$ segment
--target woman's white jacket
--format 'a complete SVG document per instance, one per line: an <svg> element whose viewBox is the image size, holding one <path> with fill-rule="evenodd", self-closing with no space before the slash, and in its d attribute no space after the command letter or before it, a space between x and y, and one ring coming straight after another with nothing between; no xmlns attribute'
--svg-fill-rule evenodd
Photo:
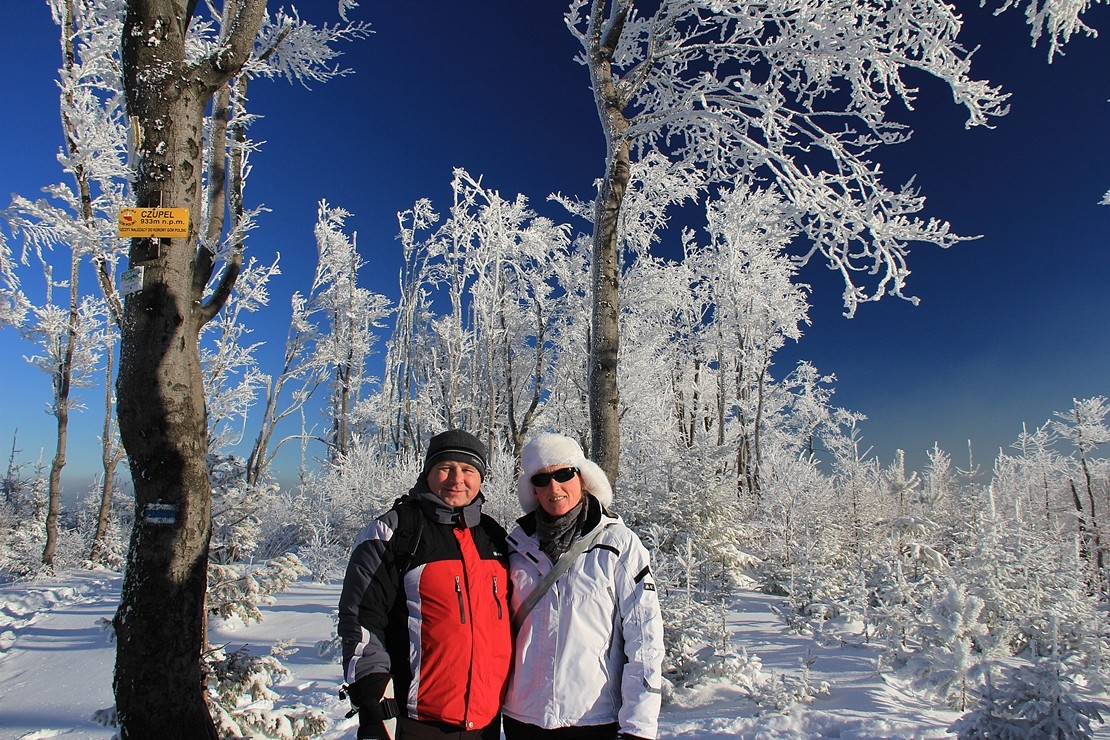
<svg viewBox="0 0 1110 740"><path fill-rule="evenodd" d="M618 722L621 732L645 738L656 738L661 695L661 666L664 648L660 606L646 548L620 517L603 509L596 498L587 494L588 512L583 537L590 537L600 527L596 540L550 588L524 620L516 634L513 667L503 713L514 719L547 729ZM513 613L554 564L541 550L535 534L535 512L522 517L508 539Z"/></svg>

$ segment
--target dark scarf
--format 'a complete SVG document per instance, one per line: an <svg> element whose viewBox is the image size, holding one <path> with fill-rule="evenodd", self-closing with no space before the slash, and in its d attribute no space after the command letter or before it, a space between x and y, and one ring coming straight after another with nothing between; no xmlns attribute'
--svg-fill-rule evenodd
<svg viewBox="0 0 1110 740"><path fill-rule="evenodd" d="M568 549L576 537L580 534L587 515L586 496L584 491L582 498L576 507L559 518L548 515L541 506L536 509L536 534L542 551L550 558L553 563Z"/></svg>

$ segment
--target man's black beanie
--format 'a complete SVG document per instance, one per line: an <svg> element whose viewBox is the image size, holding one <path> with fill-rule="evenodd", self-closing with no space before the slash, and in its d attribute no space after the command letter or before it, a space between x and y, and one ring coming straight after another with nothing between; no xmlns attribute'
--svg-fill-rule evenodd
<svg viewBox="0 0 1110 740"><path fill-rule="evenodd" d="M429 442L422 473L422 477L426 478L430 470L436 464L445 461L456 461L468 464L477 469L482 479L486 477L486 448L477 438L462 429L452 429L433 436Z"/></svg>

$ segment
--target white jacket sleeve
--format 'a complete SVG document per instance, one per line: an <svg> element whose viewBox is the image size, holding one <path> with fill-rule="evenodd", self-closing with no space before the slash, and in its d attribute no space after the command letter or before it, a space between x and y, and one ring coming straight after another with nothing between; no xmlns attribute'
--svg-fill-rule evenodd
<svg viewBox="0 0 1110 740"><path fill-rule="evenodd" d="M630 539L625 549L618 575L618 606L627 662L623 669L621 690L622 700L619 716L620 732L651 739L657 737L661 699L662 663L664 652L662 617L655 581L650 569L649 554L636 535L629 530Z"/></svg>

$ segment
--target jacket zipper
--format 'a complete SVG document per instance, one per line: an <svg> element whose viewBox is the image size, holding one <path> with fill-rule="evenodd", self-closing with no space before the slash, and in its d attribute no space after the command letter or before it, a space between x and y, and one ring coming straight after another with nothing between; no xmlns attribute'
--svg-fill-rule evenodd
<svg viewBox="0 0 1110 740"><path fill-rule="evenodd" d="M502 606L499 597L497 575L493 576L493 594L495 602L497 605L497 612L499 620L503 618Z"/></svg>
<svg viewBox="0 0 1110 740"><path fill-rule="evenodd" d="M464 624L466 623L463 594L460 580L460 576L455 576L455 588L459 604L460 622Z"/></svg>

